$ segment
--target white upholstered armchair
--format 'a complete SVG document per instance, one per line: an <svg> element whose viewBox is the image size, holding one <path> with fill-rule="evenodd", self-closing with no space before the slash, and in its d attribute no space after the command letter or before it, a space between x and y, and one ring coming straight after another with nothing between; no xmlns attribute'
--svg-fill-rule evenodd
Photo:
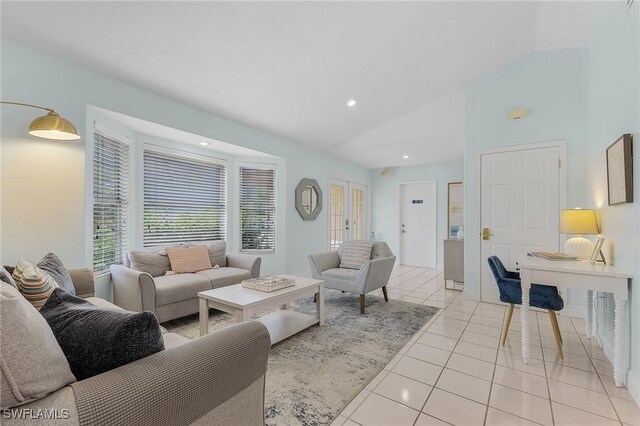
<svg viewBox="0 0 640 426"><path fill-rule="evenodd" d="M340 268L343 246L341 245L337 252L331 252L308 255L312 278L324 280L326 288L341 290L347 292L360 294L360 308L361 314L365 314L365 294L377 289L382 288L385 301L388 301L386 286L389 280L396 258L386 243L381 241L375 241L372 246L370 259L359 270L353 269Z"/></svg>

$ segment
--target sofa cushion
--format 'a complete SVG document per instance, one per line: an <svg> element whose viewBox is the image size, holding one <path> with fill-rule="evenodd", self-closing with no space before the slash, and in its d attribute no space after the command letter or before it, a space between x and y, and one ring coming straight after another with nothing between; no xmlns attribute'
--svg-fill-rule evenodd
<svg viewBox="0 0 640 426"><path fill-rule="evenodd" d="M193 273L204 270L211 269L213 265L211 263L207 246L203 245L198 245L189 247L169 248L165 249L170 262L172 271L178 273Z"/></svg>
<svg viewBox="0 0 640 426"><path fill-rule="evenodd" d="M75 296L76 294L75 288L71 277L67 269L57 255L53 253L49 253L43 257L36 265L38 267L49 274L54 279L58 286L70 294Z"/></svg>
<svg viewBox="0 0 640 426"><path fill-rule="evenodd" d="M11 272L10 272L4 267L0 267L0 281L12 285L10 286L16 287L16 285L15 281L12 276Z"/></svg>
<svg viewBox="0 0 640 426"><path fill-rule="evenodd" d="M3 282L0 285L0 362L0 409L21 405L41 398L75 381L66 359L52 331L43 317L19 292L15 287Z"/></svg>
<svg viewBox="0 0 640 426"><path fill-rule="evenodd" d="M68 294L60 289L56 289L40 311L50 327L65 355L73 373L78 380L86 379L164 350L164 344L158 320L152 312L132 312L119 309L106 309L98 307L87 301Z"/></svg>
<svg viewBox="0 0 640 426"><path fill-rule="evenodd" d="M190 243L189 246L203 244L207 247L212 267L213 266L218 265L221 267L227 267L226 254L226 242L223 240L214 240L212 241L207 241Z"/></svg>
<svg viewBox="0 0 640 426"><path fill-rule="evenodd" d="M20 258L13 272L13 277L16 283L16 287L20 292L36 309L40 310L52 293L58 286L54 279L46 272L34 265Z"/></svg>
<svg viewBox="0 0 640 426"><path fill-rule="evenodd" d="M198 292L212 289L211 283L207 278L198 274L176 274L164 276L154 278L156 290L156 305L161 306L185 300L196 298Z"/></svg>
<svg viewBox="0 0 640 426"><path fill-rule="evenodd" d="M210 281L212 288L218 288L240 283L242 280L252 278L251 272L244 269L229 267L225 267L217 269L212 269L198 272L195 274L205 277Z"/></svg>
<svg viewBox="0 0 640 426"><path fill-rule="evenodd" d="M340 280L349 281L355 281L359 271L354 269L340 268L334 268L323 271L320 275L324 278Z"/></svg>
<svg viewBox="0 0 640 426"><path fill-rule="evenodd" d="M161 254L160 251L165 249L163 247L155 247L136 250L132 250L128 252L128 257L131 268L135 270L148 273L153 277L157 277L165 275L165 273L171 269L169 258L165 255Z"/></svg>
<svg viewBox="0 0 640 426"><path fill-rule="evenodd" d="M341 262L339 268L360 269L371 257L371 248L374 242L370 241L353 240L343 242L343 249L340 258Z"/></svg>

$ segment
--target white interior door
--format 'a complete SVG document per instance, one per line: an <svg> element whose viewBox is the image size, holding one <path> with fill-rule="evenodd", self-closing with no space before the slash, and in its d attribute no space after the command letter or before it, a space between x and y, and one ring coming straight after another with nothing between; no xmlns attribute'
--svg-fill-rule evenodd
<svg viewBox="0 0 640 426"><path fill-rule="evenodd" d="M363 240L367 238L367 186L353 182L346 181L338 179L331 179L330 188L329 213L329 247L331 251L335 251L343 241L352 239L357 240Z"/></svg>
<svg viewBox="0 0 640 426"><path fill-rule="evenodd" d="M400 184L400 215L401 219L400 228L401 242L400 263L405 265L434 268L436 267L437 211L437 185L435 181Z"/></svg>
<svg viewBox="0 0 640 426"><path fill-rule="evenodd" d="M481 227L484 232L481 241L481 266L482 270L481 299L488 302L499 302L499 293L486 259L492 255L498 256L508 270L515 270L516 257L520 252L541 251L559 251L560 175L560 148L556 146L549 147L485 154L481 156Z"/></svg>

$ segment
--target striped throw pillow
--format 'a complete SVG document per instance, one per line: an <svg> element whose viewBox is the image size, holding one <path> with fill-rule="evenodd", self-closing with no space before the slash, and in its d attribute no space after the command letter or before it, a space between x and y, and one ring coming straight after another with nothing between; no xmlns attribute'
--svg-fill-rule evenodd
<svg viewBox="0 0 640 426"><path fill-rule="evenodd" d="M169 259L172 271L178 273L192 273L210 269L212 268L208 248L204 245L197 245L199 246L166 248L166 252Z"/></svg>
<svg viewBox="0 0 640 426"><path fill-rule="evenodd" d="M38 310L40 310L54 290L59 287L53 278L46 272L21 258L13 271L13 277L15 281L15 286L26 299Z"/></svg>
<svg viewBox="0 0 640 426"><path fill-rule="evenodd" d="M364 264L371 259L371 249L374 242L368 241L355 240L353 241L348 241L344 242L340 268L355 269L361 269Z"/></svg>

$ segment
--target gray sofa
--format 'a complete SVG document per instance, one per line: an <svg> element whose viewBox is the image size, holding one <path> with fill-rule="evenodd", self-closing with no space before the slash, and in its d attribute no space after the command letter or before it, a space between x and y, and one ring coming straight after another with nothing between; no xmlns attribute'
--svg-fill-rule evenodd
<svg viewBox="0 0 640 426"><path fill-rule="evenodd" d="M339 251L308 255L308 259L312 278L324 280L324 287L360 294L360 308L361 314L365 314L365 294L377 289L382 288L385 301L389 301L386 287L393 269L396 259L387 244L382 241L375 241L372 247L370 260L364 264L360 270L340 268L341 259L344 245L340 244Z"/></svg>
<svg viewBox="0 0 640 426"><path fill-rule="evenodd" d="M194 273L164 275L171 269L168 257L161 251L166 248L179 246L177 244L151 247L128 251L124 265L113 265L110 269L113 287L114 303L122 308L133 311L149 311L154 312L159 321L163 322L199 312L197 292L209 290L239 283L245 279L260 276L261 257L242 254L227 254L225 241L204 241L188 243L184 245L207 245L212 266L218 265L219 269L211 269Z"/></svg>
<svg viewBox="0 0 640 426"><path fill-rule="evenodd" d="M234 325L192 341L176 334L164 333L166 350L118 368L66 386L35 401L14 408L20 412L36 413L40 410L56 410L65 418L53 419L4 417L12 411L3 412L2 425L123 425L231 425L264 425L264 387L270 344L269 333L260 322L252 321ZM77 295L99 306L117 308L106 300L94 297L93 273L87 269L71 269L70 272Z"/></svg>

